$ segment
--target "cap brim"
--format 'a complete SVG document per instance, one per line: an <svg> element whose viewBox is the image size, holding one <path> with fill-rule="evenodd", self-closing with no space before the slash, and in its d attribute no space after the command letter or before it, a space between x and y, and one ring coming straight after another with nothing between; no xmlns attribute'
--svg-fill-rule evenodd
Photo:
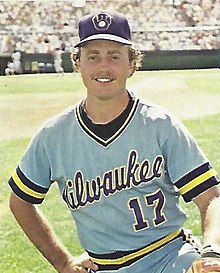
<svg viewBox="0 0 220 273"><path fill-rule="evenodd" d="M96 35L92 35L82 40L73 46L75 47L79 47L81 46L86 42L94 40L107 40L116 42L126 45L132 45L132 42L121 37L110 34L94 34Z"/></svg>

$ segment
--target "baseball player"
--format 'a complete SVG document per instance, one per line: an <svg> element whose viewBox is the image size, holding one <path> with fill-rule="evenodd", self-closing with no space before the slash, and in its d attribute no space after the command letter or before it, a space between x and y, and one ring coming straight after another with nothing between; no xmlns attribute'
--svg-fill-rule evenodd
<svg viewBox="0 0 220 273"><path fill-rule="evenodd" d="M5 70L5 74L8 75L20 74L22 73L21 62L21 53L19 52L15 52L11 55L12 61L13 62L9 62Z"/></svg>
<svg viewBox="0 0 220 273"><path fill-rule="evenodd" d="M64 70L62 66L62 50L58 48L56 48L54 54L54 64L55 72L59 74L63 74L64 72Z"/></svg>
<svg viewBox="0 0 220 273"><path fill-rule="evenodd" d="M127 19L120 13L99 12L82 18L79 24L79 41L75 46L78 50L72 57L81 74L87 93L86 98L45 123L33 138L9 182L11 188L10 207L17 221L29 238L59 273L84 273L94 271L110 273L148 273L220 272L220 235L219 230L220 222L219 211L220 201L218 188L219 180L216 172L191 135L179 120L161 108L137 97L126 88L127 79L133 74L139 64L139 53L132 48L131 33ZM42 203L52 183L57 183L62 197L69 208L76 223L79 239L86 252L79 257L74 257L58 240L47 221L36 205ZM200 248L182 227L186 219L186 215L179 205L180 196L187 202L193 201L197 205L201 218L204 246Z"/></svg>

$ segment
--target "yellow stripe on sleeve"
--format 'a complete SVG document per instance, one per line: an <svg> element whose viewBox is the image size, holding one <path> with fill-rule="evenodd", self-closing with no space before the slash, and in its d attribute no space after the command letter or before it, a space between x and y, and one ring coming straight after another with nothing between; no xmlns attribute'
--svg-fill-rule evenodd
<svg viewBox="0 0 220 273"><path fill-rule="evenodd" d="M46 194L42 193L38 193L29 188L25 185L22 182L18 176L16 172L12 175L12 177L15 183L19 188L22 191L28 195L33 197L36 198L40 199L44 198Z"/></svg>
<svg viewBox="0 0 220 273"><path fill-rule="evenodd" d="M212 177L216 175L217 175L217 173L214 169L210 169L210 170L203 174L197 177L190 182L185 185L181 188L180 189L179 191L181 195L183 195L200 184Z"/></svg>

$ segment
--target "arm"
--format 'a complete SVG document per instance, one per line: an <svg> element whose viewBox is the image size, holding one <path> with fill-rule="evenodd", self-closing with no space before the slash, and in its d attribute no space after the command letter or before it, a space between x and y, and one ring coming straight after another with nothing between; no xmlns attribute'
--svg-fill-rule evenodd
<svg viewBox="0 0 220 273"><path fill-rule="evenodd" d="M220 194L217 187L215 186L205 192L194 199L195 204L196 204L199 209L200 213L202 226L203 240L204 245L212 245L220 248L220 235L219 231L220 223Z"/></svg>
<svg viewBox="0 0 220 273"><path fill-rule="evenodd" d="M10 208L18 223L21 227L27 236L30 240L42 254L59 273L86 273L85 267L91 268L97 271L97 266L87 259L83 261L79 261L75 260L68 250L59 242L48 222L41 212L32 204L26 202L17 197L13 192L10 197Z"/></svg>
<svg viewBox="0 0 220 273"><path fill-rule="evenodd" d="M204 248L202 252L202 259L200 263L202 264L202 270L204 273L215 272L220 272L220 235L219 231L220 223L220 195L217 187L215 186L208 190L204 193L194 199L195 204L198 206L200 212L201 218L203 238L203 242L204 246L209 246ZM195 265L197 262L195 260Z"/></svg>

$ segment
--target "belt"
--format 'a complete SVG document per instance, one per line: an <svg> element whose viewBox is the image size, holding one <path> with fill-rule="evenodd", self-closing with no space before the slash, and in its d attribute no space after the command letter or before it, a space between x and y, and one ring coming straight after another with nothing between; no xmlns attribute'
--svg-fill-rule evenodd
<svg viewBox="0 0 220 273"><path fill-rule="evenodd" d="M101 254L93 253L89 251L87 251L92 261L98 265L99 271L106 270L117 270L123 267L126 267L130 265L140 259L146 256L156 250L157 250L165 245L178 238L184 236L184 233L182 229L179 229L163 237L156 241L155 241L148 245L141 248L130 251L119 251L112 253L105 254Z"/></svg>

